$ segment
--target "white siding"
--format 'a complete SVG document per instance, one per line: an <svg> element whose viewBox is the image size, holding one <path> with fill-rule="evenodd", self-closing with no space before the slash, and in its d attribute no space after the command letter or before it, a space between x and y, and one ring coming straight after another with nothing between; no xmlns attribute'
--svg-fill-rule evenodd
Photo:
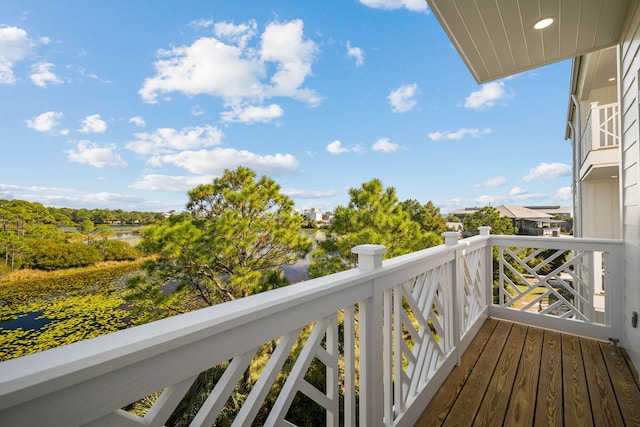
<svg viewBox="0 0 640 427"><path fill-rule="evenodd" d="M622 174L623 220L625 296L624 319L624 334L623 341L636 367L640 367L640 328L632 328L630 322L631 314L634 310L640 312L640 239L638 197L640 190L639 171L638 126L638 79L640 71L640 10L636 2L631 11L630 18L623 32L622 41L619 52L621 61L619 78L620 84L620 90L622 142Z"/></svg>
<svg viewBox="0 0 640 427"><path fill-rule="evenodd" d="M582 212L590 212L583 218L582 231L581 237L606 238L613 238L617 239L621 238L620 213L620 205L619 184L618 179L603 179L599 180L591 180L582 182Z"/></svg>

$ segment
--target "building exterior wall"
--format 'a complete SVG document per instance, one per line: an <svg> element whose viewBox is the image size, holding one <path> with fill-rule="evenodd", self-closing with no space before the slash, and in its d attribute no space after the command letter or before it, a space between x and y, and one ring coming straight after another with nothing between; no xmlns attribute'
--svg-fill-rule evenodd
<svg viewBox="0 0 640 427"><path fill-rule="evenodd" d="M622 171L621 175L622 199L622 212L624 248L625 303L624 312L624 334L623 341L636 367L640 365L640 328L631 327L631 315L633 311L640 311L640 231L639 226L640 176L640 155L638 138L640 125L639 120L638 99L640 64L640 6L635 1L628 15L628 20L623 31L618 55L620 63L618 69L619 94L621 118L620 123L622 139Z"/></svg>
<svg viewBox="0 0 640 427"><path fill-rule="evenodd" d="M610 238L621 239L621 233L620 217L619 213L620 199L619 179L600 179L596 180L583 181L581 187L582 194L581 201L581 212L589 212L589 215L583 216L582 228L580 237L605 238Z"/></svg>

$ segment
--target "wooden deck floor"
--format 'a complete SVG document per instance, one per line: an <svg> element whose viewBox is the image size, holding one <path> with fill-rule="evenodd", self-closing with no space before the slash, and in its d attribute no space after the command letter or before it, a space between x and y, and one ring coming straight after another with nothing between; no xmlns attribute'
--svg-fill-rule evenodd
<svg viewBox="0 0 640 427"><path fill-rule="evenodd" d="M634 368L624 351L614 352L613 346L607 343L489 318L462 357L460 365L455 367L423 413L416 426L640 426L640 388Z"/></svg>

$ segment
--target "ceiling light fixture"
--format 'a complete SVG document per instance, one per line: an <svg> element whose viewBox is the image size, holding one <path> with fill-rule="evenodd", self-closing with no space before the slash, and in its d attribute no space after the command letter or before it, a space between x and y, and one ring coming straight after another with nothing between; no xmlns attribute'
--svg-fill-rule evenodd
<svg viewBox="0 0 640 427"><path fill-rule="evenodd" d="M607 80L610 82L612 82L616 80L616 78L614 77L612 77Z"/></svg>
<svg viewBox="0 0 640 427"><path fill-rule="evenodd" d="M534 29L539 30L541 30L548 27L554 22L554 18L550 17L545 18L541 19L534 24Z"/></svg>

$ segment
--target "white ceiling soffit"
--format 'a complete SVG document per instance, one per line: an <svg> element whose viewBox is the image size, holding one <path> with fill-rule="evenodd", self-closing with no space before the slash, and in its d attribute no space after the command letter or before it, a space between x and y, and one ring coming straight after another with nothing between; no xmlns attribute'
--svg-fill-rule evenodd
<svg viewBox="0 0 640 427"><path fill-rule="evenodd" d="M426 0L478 83L482 83L615 45L618 41L630 5L634 0ZM537 31L533 26L538 20L549 17L554 19L553 25Z"/></svg>

